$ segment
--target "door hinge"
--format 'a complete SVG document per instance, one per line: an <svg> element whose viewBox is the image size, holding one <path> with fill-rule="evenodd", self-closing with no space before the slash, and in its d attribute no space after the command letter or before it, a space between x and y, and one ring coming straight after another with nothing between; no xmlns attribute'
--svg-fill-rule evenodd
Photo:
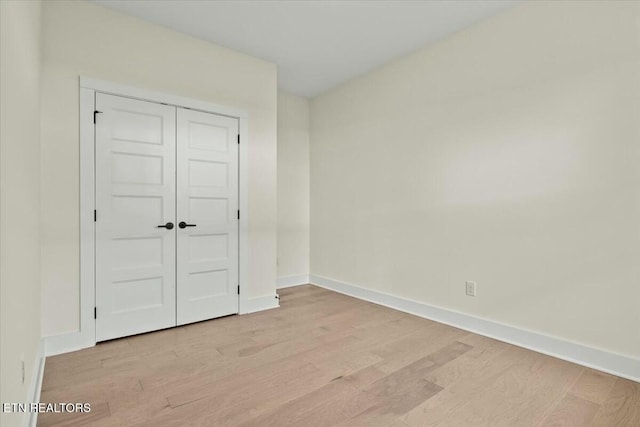
<svg viewBox="0 0 640 427"><path fill-rule="evenodd" d="M98 221L97 220L97 210L94 210L94 222Z"/></svg>
<svg viewBox="0 0 640 427"><path fill-rule="evenodd" d="M239 221L240 217L240 210L237 210L237 218Z"/></svg>
<svg viewBox="0 0 640 427"><path fill-rule="evenodd" d="M96 115L100 113L102 113L102 111L94 110L93 117L93 122L95 125L96 121Z"/></svg>
<svg viewBox="0 0 640 427"><path fill-rule="evenodd" d="M97 307L94 307L94 319L97 319Z"/></svg>
<svg viewBox="0 0 640 427"><path fill-rule="evenodd" d="M238 133L237 138L237 143L240 144L240 136Z"/></svg>
<svg viewBox="0 0 640 427"><path fill-rule="evenodd" d="M240 295L240 287L238 284L237 289L237 294Z"/></svg>

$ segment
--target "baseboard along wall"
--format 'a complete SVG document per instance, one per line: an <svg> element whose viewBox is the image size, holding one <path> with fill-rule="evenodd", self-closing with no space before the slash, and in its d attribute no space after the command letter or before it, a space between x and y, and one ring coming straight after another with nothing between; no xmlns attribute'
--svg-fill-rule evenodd
<svg viewBox="0 0 640 427"><path fill-rule="evenodd" d="M558 358L634 381L640 382L640 359L591 347L559 338L459 312L388 294L332 279L312 274L309 278L309 283L347 295L465 330L471 332Z"/></svg>
<svg viewBox="0 0 640 427"><path fill-rule="evenodd" d="M277 308L279 307L279 299L277 295L270 295L261 297L252 298L247 301L247 307L246 312L240 314L246 314L266 310Z"/></svg>
<svg viewBox="0 0 640 427"><path fill-rule="evenodd" d="M45 365L46 358L45 351L45 339L40 339L36 352L36 356L33 363L33 367L31 379L27 393L27 403L34 403L39 402L40 398ZM26 412L23 425L30 427L35 427L37 423L38 412Z"/></svg>
<svg viewBox="0 0 640 427"><path fill-rule="evenodd" d="M294 275L281 277L277 278L276 289L286 288L300 285L309 284L310 282L308 273L304 275Z"/></svg>

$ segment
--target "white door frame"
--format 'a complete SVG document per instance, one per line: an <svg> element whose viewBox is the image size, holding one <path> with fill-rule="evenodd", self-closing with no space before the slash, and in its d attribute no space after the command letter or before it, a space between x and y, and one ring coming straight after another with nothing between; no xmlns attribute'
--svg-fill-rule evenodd
<svg viewBox="0 0 640 427"><path fill-rule="evenodd" d="M94 310L95 304L95 225L94 217L95 201L95 128L94 124L95 94L97 92L154 102L226 116L238 119L240 136L239 153L239 207L240 211L239 232L239 314L248 313L248 245L249 241L248 226L248 115L245 111L199 100L163 93L81 76L79 80L80 92L80 245L80 304L78 341L70 344L76 349L94 346L96 342Z"/></svg>

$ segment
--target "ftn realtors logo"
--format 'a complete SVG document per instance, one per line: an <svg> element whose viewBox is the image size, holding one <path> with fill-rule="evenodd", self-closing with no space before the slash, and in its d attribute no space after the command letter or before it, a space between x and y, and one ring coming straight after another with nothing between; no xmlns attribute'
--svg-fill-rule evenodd
<svg viewBox="0 0 640 427"><path fill-rule="evenodd" d="M91 403L2 403L2 413L36 413L87 413L91 411Z"/></svg>

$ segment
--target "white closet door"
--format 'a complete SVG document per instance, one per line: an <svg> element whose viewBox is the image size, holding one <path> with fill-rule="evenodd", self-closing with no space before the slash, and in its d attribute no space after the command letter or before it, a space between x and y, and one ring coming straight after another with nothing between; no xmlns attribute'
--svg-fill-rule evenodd
<svg viewBox="0 0 640 427"><path fill-rule="evenodd" d="M177 232L177 325L238 313L238 222L237 218L238 200L238 123L237 119L185 109L177 108L177 220L180 225Z"/></svg>
<svg viewBox="0 0 640 427"><path fill-rule="evenodd" d="M96 108L99 112L96 118L96 205L97 212L96 231L96 339L100 341L175 326L176 322L175 273L176 227L171 228L170 223L175 224L175 107L96 93Z"/></svg>

